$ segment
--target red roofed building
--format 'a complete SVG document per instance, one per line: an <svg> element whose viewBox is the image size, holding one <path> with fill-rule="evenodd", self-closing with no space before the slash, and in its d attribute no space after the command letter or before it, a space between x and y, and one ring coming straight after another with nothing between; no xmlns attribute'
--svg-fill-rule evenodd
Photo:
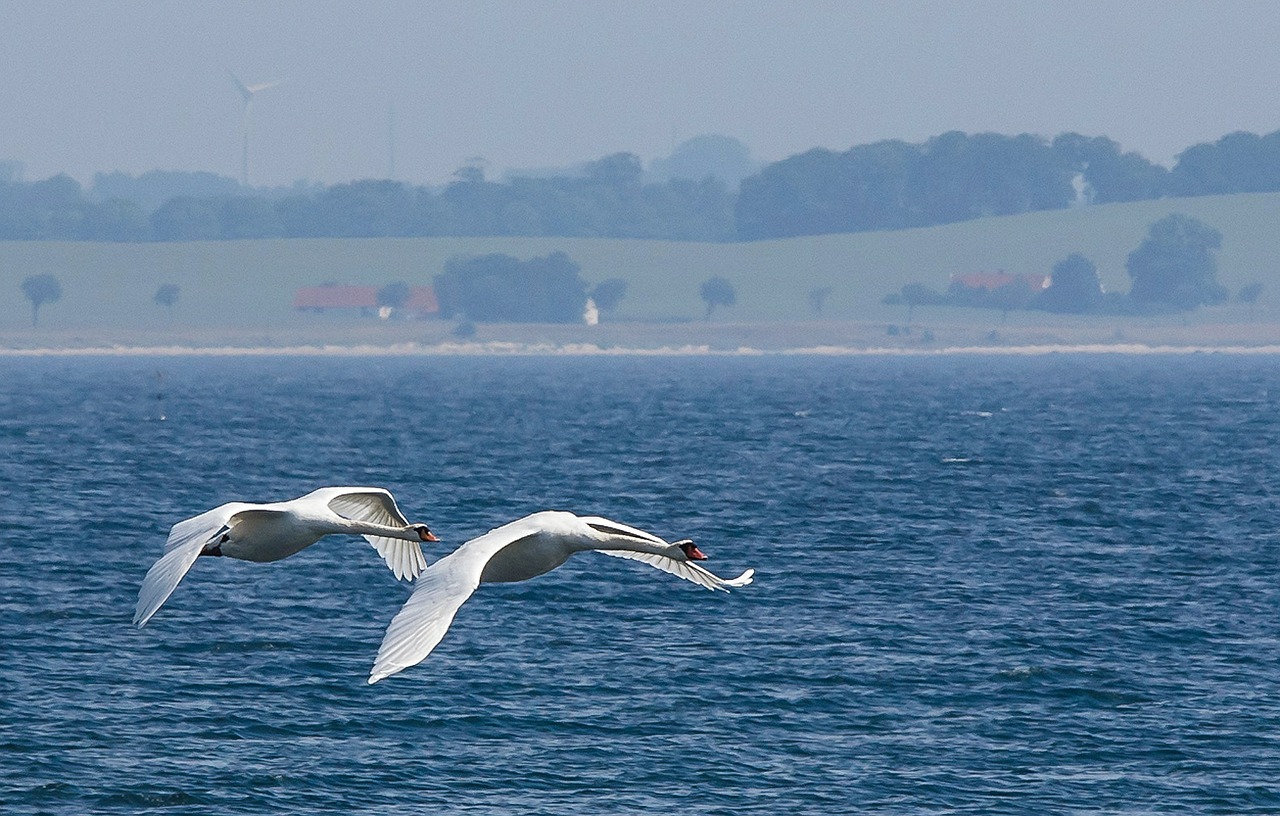
<svg viewBox="0 0 1280 816"><path fill-rule="evenodd" d="M294 308L301 311L355 310L363 314L379 314L383 317L389 316L390 312L381 315L378 300L379 286L340 285L336 284L313 287L306 287L295 290L293 304ZM439 307L433 288L425 286L410 287L409 295L404 305L397 310L418 318L438 315Z"/></svg>
<svg viewBox="0 0 1280 816"><path fill-rule="evenodd" d="M1022 274L1016 275L999 271L992 273L981 272L951 275L950 286L951 291L966 289L971 290L983 290L990 292L1012 285L1018 285L1034 292L1049 287L1049 276L1036 274Z"/></svg>
<svg viewBox="0 0 1280 816"><path fill-rule="evenodd" d="M437 315L440 311L438 302L433 287L417 286L411 288L409 298L402 308L420 317Z"/></svg>
<svg viewBox="0 0 1280 816"><path fill-rule="evenodd" d="M328 285L324 286L303 288L295 291L293 304L295 309L322 311L326 309L377 309L377 287L369 286Z"/></svg>

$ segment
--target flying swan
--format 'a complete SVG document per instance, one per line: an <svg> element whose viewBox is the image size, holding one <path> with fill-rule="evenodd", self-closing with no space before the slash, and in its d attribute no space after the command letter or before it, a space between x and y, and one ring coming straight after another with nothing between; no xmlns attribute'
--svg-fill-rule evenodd
<svg viewBox="0 0 1280 816"><path fill-rule="evenodd" d="M733 580L722 579L694 562L708 558L688 539L672 544L646 532L601 517L580 517L568 512L542 511L510 523L467 542L426 569L418 578L410 597L389 624L368 681L374 683L423 661L442 639L461 605L469 598L481 583L517 582L539 576L563 564L574 553L591 550L643 562L714 591L751 584L754 570L749 569Z"/></svg>
<svg viewBox="0 0 1280 816"><path fill-rule="evenodd" d="M158 611L199 556L222 556L254 562L272 562L291 556L331 534L361 534L384 559L397 578L413 579L427 567L420 541L438 541L425 524L410 524L399 510L392 495L386 489L366 487L325 487L290 501L262 504L230 502L172 526L163 555L148 571L141 586L133 621L140 628Z"/></svg>

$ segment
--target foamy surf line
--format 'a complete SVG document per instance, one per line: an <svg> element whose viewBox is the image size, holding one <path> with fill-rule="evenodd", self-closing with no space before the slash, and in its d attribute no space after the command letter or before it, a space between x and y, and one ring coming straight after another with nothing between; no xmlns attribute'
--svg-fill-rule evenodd
<svg viewBox="0 0 1280 816"><path fill-rule="evenodd" d="M954 346L931 348L816 346L770 349L747 347L720 349L705 345L668 346L653 348L598 346L591 344L539 344L488 342L428 345L402 344L383 346L304 345L269 347L211 346L114 346L71 348L0 349L0 357L391 357L466 356L870 356L886 357L1102 355L1181 355L1204 354L1242 355L1280 355L1280 345L1151 345L1134 343L1058 344L995 346Z"/></svg>

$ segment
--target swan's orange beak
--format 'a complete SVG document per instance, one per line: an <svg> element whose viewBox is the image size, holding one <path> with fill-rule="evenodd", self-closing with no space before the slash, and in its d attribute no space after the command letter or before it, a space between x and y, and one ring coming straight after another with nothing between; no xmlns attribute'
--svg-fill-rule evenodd
<svg viewBox="0 0 1280 816"><path fill-rule="evenodd" d="M441 540L428 530L424 528L419 531L420 540L428 542L437 542Z"/></svg>
<svg viewBox="0 0 1280 816"><path fill-rule="evenodd" d="M691 541L682 544L681 549L689 559L695 561L708 560L708 557Z"/></svg>

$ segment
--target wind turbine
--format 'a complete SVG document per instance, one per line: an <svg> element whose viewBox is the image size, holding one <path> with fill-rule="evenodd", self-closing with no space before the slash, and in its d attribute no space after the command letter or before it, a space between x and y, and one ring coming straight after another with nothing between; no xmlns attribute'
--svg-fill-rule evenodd
<svg viewBox="0 0 1280 816"><path fill-rule="evenodd" d="M243 188L248 188L248 169L250 118L251 103L255 94L259 92L279 85L283 83L283 79L270 82L248 85L244 84L234 73L229 71L232 80L243 99L242 137L243 141L242 151L241 184Z"/></svg>

